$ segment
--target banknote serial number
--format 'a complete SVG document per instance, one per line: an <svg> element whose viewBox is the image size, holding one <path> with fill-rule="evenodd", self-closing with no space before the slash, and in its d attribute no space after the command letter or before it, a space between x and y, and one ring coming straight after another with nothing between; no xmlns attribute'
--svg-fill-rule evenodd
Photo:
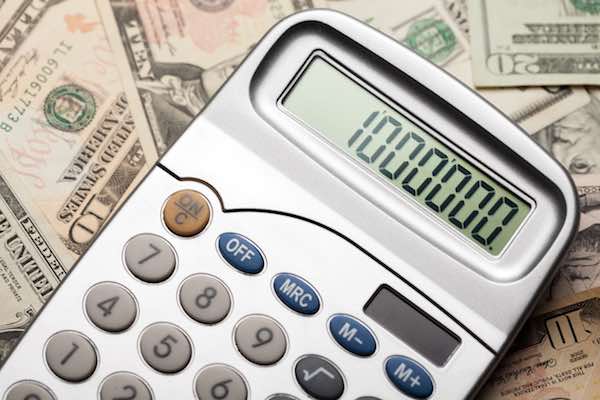
<svg viewBox="0 0 600 400"><path fill-rule="evenodd" d="M29 83L25 85L25 88L12 107L12 111L7 114L7 120L0 122L0 129L6 132L10 132L14 129L14 124L18 123L30 108L35 98L42 93L45 86L50 81L50 77L54 74L60 65L59 61L61 57L65 56L72 50L72 46L62 40L53 50L52 53L55 57L49 57L42 65Z"/></svg>

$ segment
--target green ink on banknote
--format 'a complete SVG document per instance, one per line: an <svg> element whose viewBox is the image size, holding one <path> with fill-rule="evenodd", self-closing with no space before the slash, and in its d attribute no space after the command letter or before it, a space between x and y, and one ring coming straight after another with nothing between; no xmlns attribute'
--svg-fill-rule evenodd
<svg viewBox="0 0 600 400"><path fill-rule="evenodd" d="M420 55L437 64L443 63L453 52L457 44L457 40L453 32L445 21L428 18L422 20L416 21L409 29L404 43Z"/></svg>
<svg viewBox="0 0 600 400"><path fill-rule="evenodd" d="M92 120L96 112L96 103L91 93L87 90L80 86L72 84L65 84L54 89L49 93L44 102L44 113L49 124L55 128L63 131L72 132L76 132L81 130L87 126Z"/></svg>
<svg viewBox="0 0 600 400"><path fill-rule="evenodd" d="M579 10L584 12L594 15L600 14L600 0L570 0L574 7Z"/></svg>

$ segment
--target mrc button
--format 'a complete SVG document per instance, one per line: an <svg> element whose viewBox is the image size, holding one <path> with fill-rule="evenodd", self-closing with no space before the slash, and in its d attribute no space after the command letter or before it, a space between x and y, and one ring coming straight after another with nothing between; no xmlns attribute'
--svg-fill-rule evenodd
<svg viewBox="0 0 600 400"><path fill-rule="evenodd" d="M330 319L329 324L330 333L336 342L346 350L358 356L368 357L374 353L376 349L376 342L374 336L364 323L349 315L343 314L336 314Z"/></svg>
<svg viewBox="0 0 600 400"><path fill-rule="evenodd" d="M218 241L218 248L221 255L231 266L244 273L251 274L255 274L259 273L263 270L265 262L261 251L252 241L240 234L228 232L220 235Z"/></svg>
<svg viewBox="0 0 600 400"><path fill-rule="evenodd" d="M288 273L282 273L277 275L273 281L274 292L283 303L294 311L301 314L310 315L317 313L320 307L320 301L315 289L305 280L296 275Z"/></svg>
<svg viewBox="0 0 600 400"><path fill-rule="evenodd" d="M396 355L388 358L385 365L385 370L388 377L395 387L405 394L414 398L421 399L426 399L433 393L433 382L425 368L415 361L407 357Z"/></svg>
<svg viewBox="0 0 600 400"><path fill-rule="evenodd" d="M168 229L178 236L187 237L195 236L204 230L208 223L210 218L210 209L209 204L205 197L199 192L192 190L181 190L172 194L167 200L163 209L163 219Z"/></svg>

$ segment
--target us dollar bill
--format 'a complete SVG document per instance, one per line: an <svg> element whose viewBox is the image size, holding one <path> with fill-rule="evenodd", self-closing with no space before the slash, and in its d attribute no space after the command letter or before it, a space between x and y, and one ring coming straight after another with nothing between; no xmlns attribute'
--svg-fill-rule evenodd
<svg viewBox="0 0 600 400"><path fill-rule="evenodd" d="M270 26L291 13L315 7L325 7L344 12L368 23L397 40L431 61L445 68L471 87L470 50L467 41L437 0L404 3L394 12L390 12L390 3L386 0L372 0L368 2L352 0L250 0L243 2L239 0L223 2L221 7L202 7L203 2L161 2L143 3L132 1L111 0L97 2L113 49L117 55L117 60L138 126L151 133L159 153L164 152L181 134L192 120L245 57L247 53ZM587 103L589 99L586 90L562 87L549 89L543 88L488 90L480 93L529 132L534 132Z"/></svg>
<svg viewBox="0 0 600 400"><path fill-rule="evenodd" d="M553 87L490 88L475 88L471 73L471 59L463 58L445 67L445 69L495 106L530 134L535 133L563 117L589 103L590 97L587 91L583 88L567 86Z"/></svg>
<svg viewBox="0 0 600 400"><path fill-rule="evenodd" d="M242 60L250 49L271 26L281 19L297 11L313 7L313 0L248 0L184 1L178 2L158 0L144 3L137 1L110 0L97 2L113 49L116 53L120 71L125 80L126 92L131 100L137 125L151 133L156 147L161 154L180 136L188 125Z"/></svg>
<svg viewBox="0 0 600 400"><path fill-rule="evenodd" d="M443 4L465 36L467 38L469 38L469 30L468 7L467 0L443 0Z"/></svg>
<svg viewBox="0 0 600 400"><path fill-rule="evenodd" d="M469 48L468 57L459 57L456 61L445 66L446 70L494 105L525 130L530 133L534 133L589 102L589 97L585 89L567 86L540 87L526 86L515 88L477 88L473 81L471 53L472 49ZM441 0L448 15L453 19L454 23L461 31L464 37L469 41L470 31L469 25L468 0Z"/></svg>
<svg viewBox="0 0 600 400"><path fill-rule="evenodd" d="M402 7L404 12L394 16L396 21L391 28L391 36L399 42L433 63L444 68L467 56L469 51L468 44L456 26L452 23L451 19L438 4L429 4L425 2L413 2ZM382 32L387 31L386 27L381 27ZM382 11L382 15L388 14Z"/></svg>
<svg viewBox="0 0 600 400"><path fill-rule="evenodd" d="M568 170L576 182L588 176L600 176L600 98L595 91L591 92L589 103L577 109L566 116L551 124L534 134L533 138Z"/></svg>
<svg viewBox="0 0 600 400"><path fill-rule="evenodd" d="M447 71L493 104L529 133L534 133L589 102L589 96L585 89L566 86L556 87L531 87L482 89L474 87L471 70L471 50L464 29L468 30L468 16L466 12L466 0L447 1L425 0L414 2L404 2L395 14L390 12L390 2L386 0L370 0L367 8L364 1L343 1L329 2L327 6L361 19Z"/></svg>
<svg viewBox="0 0 600 400"><path fill-rule="evenodd" d="M470 0L468 4L471 36L471 41L473 48L473 79L477 87L563 85L600 85L600 3L595 0Z"/></svg>
<svg viewBox="0 0 600 400"><path fill-rule="evenodd" d="M37 277L53 288L91 243L97 233L158 158L150 136L144 136L135 125L128 100L125 95L118 70L93 0L26 0L11 8L14 12L0 14L0 194L2 198L0 224L7 229L3 235L0 231L0 265L4 274L0 295L3 305L0 315L0 344L4 340L1 332L7 331L10 344L18 333L13 328L39 309L48 296L37 292L28 275L35 264L40 270ZM60 266L53 271L49 265L50 259ZM13 249L6 241L17 236L12 243Z"/></svg>
<svg viewBox="0 0 600 400"><path fill-rule="evenodd" d="M508 399L531 400L545 399L552 400L600 400L600 287L585 292L546 303L536 311L534 316L528 321L516 340L512 348L495 371L479 396L480 400L499 400Z"/></svg>
<svg viewBox="0 0 600 400"><path fill-rule="evenodd" d="M551 287L549 298L558 298L595 287L600 286L600 97L597 90L590 90L590 101L585 105L571 112L571 113L537 132L532 137L566 168L571 175L577 187L581 217L579 232Z"/></svg>
<svg viewBox="0 0 600 400"><path fill-rule="evenodd" d="M595 176L594 179L596 184L588 185L581 185L577 187L578 191L580 211L584 214L597 214L600 210L600 176ZM600 218L595 215L592 217L600 222Z"/></svg>
<svg viewBox="0 0 600 400"><path fill-rule="evenodd" d="M121 79L93 0L70 0L56 1L26 0L4 23L0 36L0 45L4 52L0 53L0 124L2 167L5 177L39 208L69 251L79 255L83 253L96 233L119 203L143 176L157 156L151 141L143 139L134 123L128 100L124 94Z"/></svg>
<svg viewBox="0 0 600 400"><path fill-rule="evenodd" d="M64 248L54 233L52 227L44 221L44 217L32 207L16 192L17 188L11 185L0 170L0 337L0 365L33 317L54 292L74 261L73 255Z"/></svg>
<svg viewBox="0 0 600 400"><path fill-rule="evenodd" d="M582 221L582 227L578 233L568 253L552 283L550 290L547 294L547 299L558 299L591 289L600 287L600 222L596 219L589 218L584 211L581 217ZM600 203L596 200L592 199L593 206L597 211Z"/></svg>

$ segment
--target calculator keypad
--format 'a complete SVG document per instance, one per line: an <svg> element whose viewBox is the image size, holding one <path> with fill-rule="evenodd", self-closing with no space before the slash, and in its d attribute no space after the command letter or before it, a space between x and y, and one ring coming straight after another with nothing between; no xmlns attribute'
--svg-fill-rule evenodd
<svg viewBox="0 0 600 400"><path fill-rule="evenodd" d="M196 274L186 279L181 287L179 295L180 304L187 315L196 321L205 324L215 324L221 321L228 315L231 308L231 295L225 285L218 279L212 276L205 274Z"/></svg>
<svg viewBox="0 0 600 400"><path fill-rule="evenodd" d="M99 328L106 331L115 333L124 331L132 325L137 315L137 305L131 293L121 285L113 282L103 282L92 287L88 293L85 300L85 310L91 322Z"/></svg>
<svg viewBox="0 0 600 400"><path fill-rule="evenodd" d="M146 328L142 334L140 340L140 351L143 358L152 368L160 372L170 374L179 372L187 366L192 356L192 347L190 341L182 329L174 325L167 323L156 323Z"/></svg>
<svg viewBox="0 0 600 400"><path fill-rule="evenodd" d="M247 400L251 394L271 400L297 400L306 397L318 400L337 400L343 396L357 400L379 400L369 396L370 389L358 391L351 383L357 367L373 370L373 359L379 358L377 372L388 389L372 391L381 398L380 392L392 390L417 399L429 397L434 384L425 368L412 359L382 356L375 332L359 318L360 308L345 306L352 297L334 298L329 282L319 281L332 265L308 265L306 273L295 274L306 260L301 252L315 249L302 245L288 253L282 252L250 228L246 234L245 224L223 224L220 215L212 224L219 228L191 240L170 236L162 224L164 237L154 233L139 233L133 228L119 239L123 249L110 259L121 261L118 274L106 275L98 274L86 281L87 292L77 301L78 311L87 317L88 334L100 347L78 331L64 330L49 337L44 350L48 369L75 391L83 391L92 386L101 400L123 398L150 400L165 393L165 381L183 383L186 387L173 389L174 394L192 391L201 400ZM43 385L30 381L22 381L10 387L4 400L30 400L21 395L29 390L41 400L54 400L55 396ZM402 380L402 360L413 364L420 380L408 389ZM194 206L190 200L178 198L180 211L193 220ZM94 255L99 265L105 264L102 252ZM142 225L140 232L153 231L152 227ZM57 395L64 396L59 387L51 386ZM357 364L342 364L342 360L350 361ZM69 385L85 381L83 385Z"/></svg>
<svg viewBox="0 0 600 400"><path fill-rule="evenodd" d="M338 368L330 361L318 355L304 355L297 363L295 369L295 375L299 384L306 393L318 400L338 400L342 395L345 388L343 376Z"/></svg>
<svg viewBox="0 0 600 400"><path fill-rule="evenodd" d="M62 331L53 335L47 343L45 354L47 364L53 373L60 378L66 381L74 383L82 382L90 377L95 371L97 364L97 355L96 350L91 341L78 332L70 331Z"/></svg>
<svg viewBox="0 0 600 400"><path fill-rule="evenodd" d="M34 381L21 381L12 386L8 391L6 395L5 400L56 400L56 397L45 387L38 383Z"/></svg>
<svg viewBox="0 0 600 400"><path fill-rule="evenodd" d="M113 400L118 399L141 400L152 400L153 398L151 391L145 382L140 378L134 374L126 372L118 372L107 377L102 384L100 390L100 400Z"/></svg>
<svg viewBox="0 0 600 400"><path fill-rule="evenodd" d="M197 376L195 382L195 387L196 395L199 399L206 400L246 400L248 395L248 390L245 382L240 373L235 370L231 367L225 365L218 364L208 366L202 369Z"/></svg>
<svg viewBox="0 0 600 400"><path fill-rule="evenodd" d="M263 365L271 365L276 363L284 356L287 346L287 342L286 335L280 325L274 319L261 315L251 315L241 320L238 324L235 330L235 342L238 349L243 356L250 361L256 364Z"/></svg>
<svg viewBox="0 0 600 400"><path fill-rule="evenodd" d="M154 234L144 233L134 237L126 244L124 255L125 263L130 272L137 278L148 283L158 283L166 280L173 274L176 264L176 258L174 250L166 240L159 236Z"/></svg>

